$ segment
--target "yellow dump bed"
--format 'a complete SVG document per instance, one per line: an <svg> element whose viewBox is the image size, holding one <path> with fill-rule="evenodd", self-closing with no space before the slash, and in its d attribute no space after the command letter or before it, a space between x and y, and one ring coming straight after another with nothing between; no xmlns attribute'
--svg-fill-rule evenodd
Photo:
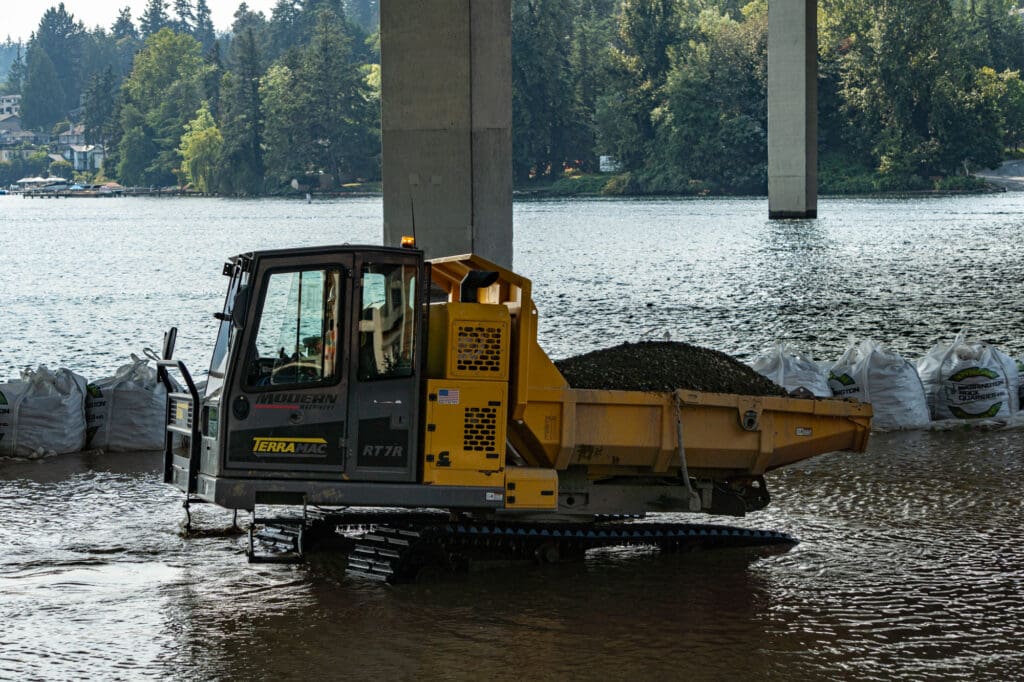
<svg viewBox="0 0 1024 682"><path fill-rule="evenodd" d="M459 300L462 279L474 269L499 273L495 283L478 291L479 303L499 304L508 309L511 357L508 369L508 440L526 465L563 471L573 466L586 466L589 478L670 475L680 472L679 424L689 475L714 479L752 476L827 452L842 450L865 451L869 439L871 406L848 400L750 396L681 390L666 392L573 389L537 342L538 312L532 301L530 281L474 254L431 260L433 282L448 292L450 302Z"/></svg>
<svg viewBox="0 0 1024 682"><path fill-rule="evenodd" d="M760 397L680 391L673 393L654 393L556 388L530 390L524 420L515 427L513 442L520 441L520 449L535 455L534 466L551 466L561 471L572 465L587 465L591 476L648 475L678 470L678 418L682 423L682 440L690 475L715 478L757 474L834 450L865 450L870 432L871 406L851 401Z"/></svg>

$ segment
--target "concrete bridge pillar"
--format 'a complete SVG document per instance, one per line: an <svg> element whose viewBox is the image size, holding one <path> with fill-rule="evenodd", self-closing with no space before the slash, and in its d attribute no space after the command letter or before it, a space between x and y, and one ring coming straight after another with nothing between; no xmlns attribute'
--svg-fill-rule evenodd
<svg viewBox="0 0 1024 682"><path fill-rule="evenodd" d="M817 0L769 0L768 74L768 158L769 218L817 218Z"/></svg>
<svg viewBox="0 0 1024 682"><path fill-rule="evenodd" d="M385 245L397 245L403 235L416 234L417 245L433 257L474 252L507 267L512 267L511 62L511 0L382 0L380 17L382 97L383 209Z"/></svg>

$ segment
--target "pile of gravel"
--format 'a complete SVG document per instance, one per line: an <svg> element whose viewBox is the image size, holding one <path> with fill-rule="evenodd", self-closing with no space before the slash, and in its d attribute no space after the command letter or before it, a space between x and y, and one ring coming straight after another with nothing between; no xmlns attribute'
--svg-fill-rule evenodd
<svg viewBox="0 0 1024 682"><path fill-rule="evenodd" d="M765 396L786 396L787 392L781 387L725 353L680 342L643 342L633 344L629 343L557 361L556 366L573 388L665 392L681 389L705 392Z"/></svg>

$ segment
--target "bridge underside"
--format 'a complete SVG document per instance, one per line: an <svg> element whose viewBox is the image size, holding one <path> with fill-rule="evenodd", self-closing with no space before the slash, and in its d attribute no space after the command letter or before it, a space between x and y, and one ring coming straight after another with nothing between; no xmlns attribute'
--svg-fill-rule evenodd
<svg viewBox="0 0 1024 682"><path fill-rule="evenodd" d="M414 234L429 258L473 251L505 267L512 267L511 74L511 0L383 0L381 4L382 130L385 245L398 245L404 235ZM771 0L769 9L768 118L769 217L774 218L815 218L817 213L817 0Z"/></svg>

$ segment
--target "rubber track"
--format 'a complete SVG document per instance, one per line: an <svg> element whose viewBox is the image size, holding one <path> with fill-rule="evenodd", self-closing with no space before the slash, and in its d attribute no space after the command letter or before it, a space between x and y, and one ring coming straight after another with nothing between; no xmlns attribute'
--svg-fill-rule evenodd
<svg viewBox="0 0 1024 682"><path fill-rule="evenodd" d="M359 538L349 556L349 575L396 584L415 580L420 569L429 564L450 570L458 565L457 558L471 555L507 559L534 559L542 548L553 548L561 556L578 555L590 549L614 546L655 546L667 551L796 544L797 540L786 533L712 525L664 523L645 523L568 525L503 522L457 523L422 525L411 524L379 527Z"/></svg>

